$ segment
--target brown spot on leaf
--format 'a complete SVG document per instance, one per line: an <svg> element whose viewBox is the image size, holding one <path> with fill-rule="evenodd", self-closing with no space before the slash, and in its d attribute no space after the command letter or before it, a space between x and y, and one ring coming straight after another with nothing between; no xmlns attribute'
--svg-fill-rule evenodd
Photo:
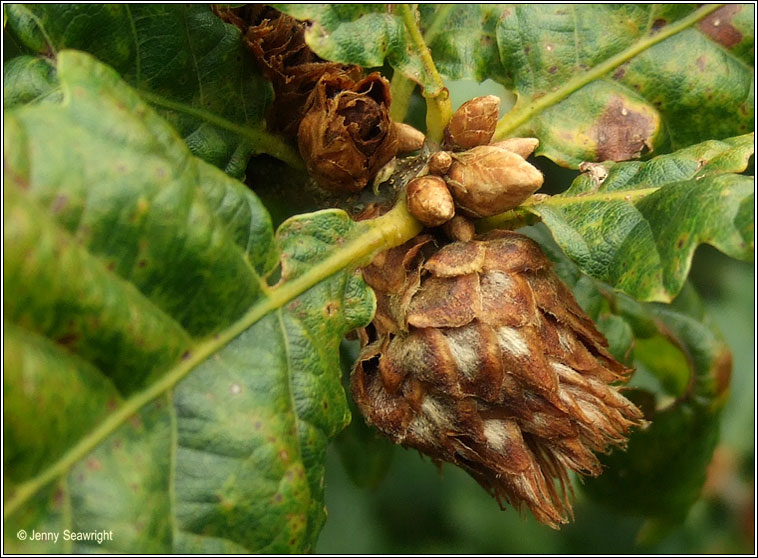
<svg viewBox="0 0 758 558"><path fill-rule="evenodd" d="M706 70L706 61L704 56L699 56L696 60L696 64L698 68L701 72Z"/></svg>
<svg viewBox="0 0 758 558"><path fill-rule="evenodd" d="M338 313L339 307L339 305L335 302L329 302L325 307L324 311L325 311L326 316L330 318L334 316Z"/></svg>
<svg viewBox="0 0 758 558"><path fill-rule="evenodd" d="M56 340L58 344L68 347L72 346L78 340L79 336L76 332L71 332L65 334L61 336Z"/></svg>
<svg viewBox="0 0 758 558"><path fill-rule="evenodd" d="M613 80L618 80L622 79L625 74L626 70L625 67L621 66L616 70L612 76Z"/></svg>
<svg viewBox="0 0 758 558"><path fill-rule="evenodd" d="M103 469L102 463L98 460L94 458L91 458L87 460L87 468L92 471L99 471Z"/></svg>
<svg viewBox="0 0 758 558"><path fill-rule="evenodd" d="M728 389L730 382L732 370L732 355L730 350L724 348L717 357L714 367L717 394L721 395Z"/></svg>
<svg viewBox="0 0 758 558"><path fill-rule="evenodd" d="M51 209L55 213L60 213L66 206L68 201L68 197L64 195L58 195L53 202Z"/></svg>
<svg viewBox="0 0 758 558"><path fill-rule="evenodd" d="M557 66L553 66L549 68L548 71L550 74L554 74L556 73L558 69Z"/></svg>
<svg viewBox="0 0 758 558"><path fill-rule="evenodd" d="M640 112L625 105L623 98L617 96L611 99L595 127L594 134L597 145L597 160L602 161L606 160L621 161L639 157L644 147L652 149L652 138L657 127L654 114Z"/></svg>
<svg viewBox="0 0 758 558"><path fill-rule="evenodd" d="M663 27L667 24L667 20L661 18L657 18L653 23L651 28L653 33L657 32Z"/></svg>
<svg viewBox="0 0 758 558"><path fill-rule="evenodd" d="M60 508L64 504L64 500L65 492L61 488L57 488L53 496L53 504L56 508Z"/></svg>
<svg viewBox="0 0 758 558"><path fill-rule="evenodd" d="M739 43L743 38L742 33L729 23L736 13L743 9L741 5L737 4L729 4L717 10L699 22L699 26L700 30L716 42L728 48L730 48Z"/></svg>

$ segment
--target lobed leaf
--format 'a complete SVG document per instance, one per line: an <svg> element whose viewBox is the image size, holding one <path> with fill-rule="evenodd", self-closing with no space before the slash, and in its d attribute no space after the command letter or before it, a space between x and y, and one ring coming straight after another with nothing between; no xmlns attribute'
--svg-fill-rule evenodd
<svg viewBox="0 0 758 558"><path fill-rule="evenodd" d="M593 166L577 178L565 192L523 207L541 218L550 229L558 244L583 272L607 283L639 300L669 302L680 290L689 271L694 251L699 244L709 243L733 258L749 260L753 257L754 179L737 173L744 171L753 152L753 134L718 141L709 141L645 162L606 163ZM498 217L483 221L483 225L492 228L502 224Z"/></svg>
<svg viewBox="0 0 758 558"><path fill-rule="evenodd" d="M275 4L276 8L300 20L309 20L311 24L305 34L307 44L316 54L327 60L348 64L355 64L366 67L380 67L386 61L395 69L408 78L420 84L429 95L435 95L439 88L433 77L426 71L419 55L412 43L402 19L382 4Z"/></svg>
<svg viewBox="0 0 758 558"><path fill-rule="evenodd" d="M480 82L490 78L510 87L509 77L503 72L496 40L496 29L504 8L503 4L436 4L431 3L418 5L422 26L427 34L431 31L433 36L427 41L433 56L435 64L441 74L453 80L464 79L472 79ZM439 32L434 31L439 27Z"/></svg>
<svg viewBox="0 0 758 558"><path fill-rule="evenodd" d="M191 154L174 130L110 69L83 52L61 51L56 66L63 102L27 105L8 112L5 119L4 260L5 315L4 322L5 548L13 552L221 553L302 552L312 547L324 520L323 481L326 444L346 425L350 416L340 378L338 344L346 332L371 320L374 296L358 276L344 271L390 242L400 242L415 231L373 223L353 224L345 213L335 210L304 215L283 224L275 239L266 210L246 187ZM112 531L112 538L99 541L17 541L16 531ZM281 278L274 287L268 285L280 262Z"/></svg>
<svg viewBox="0 0 758 558"><path fill-rule="evenodd" d="M504 8L497 27L497 41L504 72L519 96L516 105L500 122L495 136L537 136L541 142L538 152L562 165L576 167L581 161L628 160L644 152L661 153L710 139L720 139L749 131L754 128L753 99L753 10L747 5L705 6L696 11L696 5L644 4L562 5L525 4Z"/></svg>
<svg viewBox="0 0 758 558"><path fill-rule="evenodd" d="M50 81L50 70L46 58L64 49L79 49L89 52L116 69L127 82L142 93L178 131L194 154L236 177L242 177L251 154L265 152L288 159L287 151L278 139L264 132L264 112L272 97L271 88L255 69L241 42L239 30L220 21L206 4L136 4L132 5L60 4L13 4L6 7L8 34L38 56L34 65L26 56L19 62L12 61L5 69L5 107L35 101L34 92ZM289 157L291 164L297 164L297 159Z"/></svg>

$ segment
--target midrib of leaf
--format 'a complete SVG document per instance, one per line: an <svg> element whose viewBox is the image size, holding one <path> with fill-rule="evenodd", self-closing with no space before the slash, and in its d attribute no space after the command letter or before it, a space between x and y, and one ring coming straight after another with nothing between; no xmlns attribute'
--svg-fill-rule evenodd
<svg viewBox="0 0 758 558"><path fill-rule="evenodd" d="M271 289L238 320L225 330L194 346L185 357L156 382L143 391L135 394L91 432L77 443L56 462L37 476L17 486L13 495L4 505L4 520L12 515L42 488L65 473L140 409L161 395L166 394L182 379L195 368L227 345L235 338L269 313L282 307L287 303L330 276L346 268L362 265L376 252L401 244L419 233L422 226L408 212L404 203L398 203L395 208L386 214L370 222L366 222L367 230L346 243L337 251L298 277Z"/></svg>
<svg viewBox="0 0 758 558"><path fill-rule="evenodd" d="M27 7L22 4L18 4L17 7L25 12L36 24L44 38L53 56L57 58L57 50L54 45L51 39L47 33L38 16L31 11L27 9Z"/></svg>
<svg viewBox="0 0 758 558"><path fill-rule="evenodd" d="M500 119L494 135L495 139L501 139L548 108L567 98L571 94L589 83L602 77L620 65L667 38L680 32L721 7L722 3L703 6L688 16L675 23L666 26L654 35L643 38L628 48L565 83L557 89L519 107L518 105Z"/></svg>
<svg viewBox="0 0 758 558"><path fill-rule="evenodd" d="M186 114L207 122L215 126L237 134L253 142L253 150L257 153L263 153L273 156L294 168L304 170L304 166L302 160L292 147L277 136L266 132L263 128L257 129L239 125L203 109L193 107L180 102L170 100L150 92L137 88L137 93L146 101L154 105Z"/></svg>
<svg viewBox="0 0 758 558"><path fill-rule="evenodd" d="M483 232L495 229L513 228L514 223L522 224L525 220L530 221L535 218L539 221L539 216L534 214L528 207L537 205L559 207L573 205L586 202L608 202L616 200L622 200L633 203L657 191L661 187L652 187L632 190L625 190L610 192L601 192L582 194L574 196L552 196L548 198L532 197L525 201L519 208L479 220L476 224L477 230Z"/></svg>
<svg viewBox="0 0 758 558"><path fill-rule="evenodd" d="M142 78L141 73L141 60L140 43L139 43L135 20L130 5L126 3L125 7L130 24L131 31L134 37L135 51L136 81L136 86L137 88L141 87L141 82Z"/></svg>

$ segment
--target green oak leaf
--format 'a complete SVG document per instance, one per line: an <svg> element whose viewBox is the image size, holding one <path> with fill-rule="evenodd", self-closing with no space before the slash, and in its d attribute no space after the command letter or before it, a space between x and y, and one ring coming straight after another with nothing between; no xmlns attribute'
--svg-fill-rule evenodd
<svg viewBox="0 0 758 558"><path fill-rule="evenodd" d="M510 78L503 72L496 40L497 25L505 6L501 4L476 4L472 3L450 4L427 3L418 5L423 30L428 39L430 31L432 36L427 42L432 53L436 67L442 75L453 80L472 79L481 82L487 79L493 79L511 88Z"/></svg>
<svg viewBox="0 0 758 558"><path fill-rule="evenodd" d="M274 4L276 8L298 19L312 22L305 33L306 42L315 53L326 60L369 67L381 67L386 61L395 69L408 78L420 84L429 96L438 93L438 87L434 79L425 69L418 52L413 46L411 39L402 19L384 4Z"/></svg>
<svg viewBox="0 0 758 558"><path fill-rule="evenodd" d="M748 260L753 258L754 179L737 173L744 171L754 150L753 133L720 141L709 141L643 162L606 163L591 166L564 192L543 200L537 199L518 210L537 214L551 231L562 250L587 274L603 281L639 300L667 302L675 297L683 285L690 268L693 253L698 245L707 242L733 258ZM483 220L482 226L493 228L498 226L508 214Z"/></svg>
<svg viewBox="0 0 758 558"><path fill-rule="evenodd" d="M5 7L8 19L6 34L36 55L38 62L33 65L25 55L21 61L5 67L5 106L34 101L43 85L55 91L54 74L47 59L63 49L77 49L87 51L115 68L130 85L140 91L144 99L153 104L181 135L193 153L235 177L242 177L251 154L269 153L297 166L300 160L286 144L264 131L264 112L272 98L270 86L258 73L242 44L240 30L217 19L208 5L190 4L12 4Z"/></svg>
<svg viewBox="0 0 758 558"><path fill-rule="evenodd" d="M749 5L707 5L696 10L696 5L643 4L563 5L525 4L504 8L496 32L503 73L519 96L515 107L500 120L495 136L536 136L542 142L537 152L562 165L576 167L583 161L628 160L646 152L663 153L709 139L719 139L750 131L754 128L753 8Z"/></svg>
<svg viewBox="0 0 758 558"><path fill-rule="evenodd" d="M4 132L4 505L5 549L12 552L223 553L300 553L312 548L325 518L323 494L325 446L350 419L340 374L339 345L344 333L372 319L374 295L351 269L379 250L402 242L419 231L410 218L354 223L339 209L301 215L284 223L274 236L268 214L252 191L192 154L177 133L108 67L84 52L60 51L55 61L63 102L24 105L6 113ZM106 541L18 541L17 530L112 532Z"/></svg>
<svg viewBox="0 0 758 558"><path fill-rule="evenodd" d="M61 97L54 64L47 59L28 55L20 55L10 60L4 65L3 74L3 107L7 109L21 104L44 102L60 102Z"/></svg>

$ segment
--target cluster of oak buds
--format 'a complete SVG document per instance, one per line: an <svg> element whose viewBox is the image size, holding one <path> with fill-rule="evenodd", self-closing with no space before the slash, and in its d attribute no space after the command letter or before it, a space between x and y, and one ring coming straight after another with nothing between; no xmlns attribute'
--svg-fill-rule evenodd
<svg viewBox="0 0 758 558"><path fill-rule="evenodd" d="M445 131L443 150L432 154L427 164L428 174L415 178L408 184L406 193L409 210L419 221L430 227L440 226L449 221L458 213L468 217L487 217L515 208L542 186L543 176L537 169L525 160L539 144L536 138L513 138L500 142L490 143L496 127L499 110L499 97L490 95L473 99L462 105L453 116Z"/></svg>

